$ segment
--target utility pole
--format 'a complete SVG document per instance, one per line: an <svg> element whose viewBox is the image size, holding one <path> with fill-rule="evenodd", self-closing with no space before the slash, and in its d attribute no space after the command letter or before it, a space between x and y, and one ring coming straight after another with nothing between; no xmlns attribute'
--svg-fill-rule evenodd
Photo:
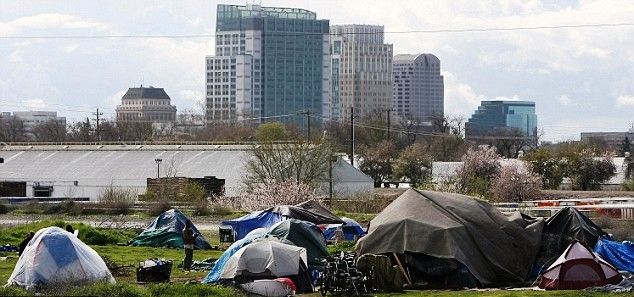
<svg viewBox="0 0 634 297"><path fill-rule="evenodd" d="M386 111L387 115L387 137L388 143L391 139L391 123L390 119L391 109L387 109Z"/></svg>
<svg viewBox="0 0 634 297"><path fill-rule="evenodd" d="M350 163L353 167L354 165L354 110L352 105L350 108L350 149L349 153L350 159Z"/></svg>
<svg viewBox="0 0 634 297"><path fill-rule="evenodd" d="M310 142L311 140L311 120L310 116L311 112L310 110L307 110L301 113L302 114L306 115L307 121L307 141Z"/></svg>
<svg viewBox="0 0 634 297"><path fill-rule="evenodd" d="M101 141L100 134L100 126L99 128L100 120L100 116L104 114L99 112L99 108L97 108L96 111L97 112L92 114L96 116L96 136L96 138L97 142Z"/></svg>

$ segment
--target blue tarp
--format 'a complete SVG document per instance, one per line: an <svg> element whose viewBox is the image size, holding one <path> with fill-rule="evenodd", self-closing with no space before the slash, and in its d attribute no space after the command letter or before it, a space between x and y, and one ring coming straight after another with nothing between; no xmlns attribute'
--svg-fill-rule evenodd
<svg viewBox="0 0 634 297"><path fill-rule="evenodd" d="M634 243L627 241L622 242L614 241L602 237L597 241L594 250L602 258L614 266L621 271L627 271L634 274Z"/></svg>
<svg viewBox="0 0 634 297"><path fill-rule="evenodd" d="M337 228L341 227L344 235L345 240L351 241L355 240L355 236L358 238L366 234L365 232L360 224L354 220L349 218L342 217L341 219L346 223L344 224L330 224L324 229L323 233L326 240L330 240L334 239Z"/></svg>
<svg viewBox="0 0 634 297"><path fill-rule="evenodd" d="M227 225L232 227L236 235L236 240L239 240L243 238L250 232L255 229L260 228L266 228L270 227L279 222L283 220L280 214L273 212L269 210L260 211L249 214L236 219L224 221L222 223L223 225Z"/></svg>
<svg viewBox="0 0 634 297"><path fill-rule="evenodd" d="M209 284L218 282L226 264L230 257L243 247L249 244L253 241L259 238L267 236L267 233L255 232L233 243L221 256L214 264L213 268L209 273L202 281L202 283Z"/></svg>

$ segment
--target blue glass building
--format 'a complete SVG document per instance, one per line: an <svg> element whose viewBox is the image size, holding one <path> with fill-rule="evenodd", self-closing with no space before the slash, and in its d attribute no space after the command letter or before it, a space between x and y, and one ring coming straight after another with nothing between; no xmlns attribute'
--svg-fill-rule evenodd
<svg viewBox="0 0 634 297"><path fill-rule="evenodd" d="M330 61L329 20L318 20L315 13L307 10L292 8L263 7L258 5L222 5L217 6L216 41L216 55L207 57L207 121L247 118L270 119L295 123L302 125L306 117L297 113L308 110L315 114L322 114L322 102L327 102L330 92ZM299 114L294 116L286 116L290 114Z"/></svg>
<svg viewBox="0 0 634 297"><path fill-rule="evenodd" d="M467 139L472 139L479 136L499 136L508 131L519 132L524 136L529 137L537 137L537 116L535 112L535 102L529 101L506 101L498 100L496 101L482 101L481 104L465 125L465 133Z"/></svg>

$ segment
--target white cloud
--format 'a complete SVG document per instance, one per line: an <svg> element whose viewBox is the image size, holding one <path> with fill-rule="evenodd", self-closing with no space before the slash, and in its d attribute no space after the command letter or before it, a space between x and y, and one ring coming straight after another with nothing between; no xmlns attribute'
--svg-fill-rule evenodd
<svg viewBox="0 0 634 297"><path fill-rule="evenodd" d="M19 33L25 30L32 29L45 29L49 30L54 29L92 29L102 31L109 29L110 25L90 19L71 15L52 13L44 13L35 15L23 17L7 22L0 22L0 32L4 35L9 35Z"/></svg>
<svg viewBox="0 0 634 297"><path fill-rule="evenodd" d="M447 71L443 71L442 74L444 78L445 94L445 114L458 114L468 116L472 114L475 109L479 106L480 102L486 98L484 95L480 95L475 92L472 87L466 84L459 82L455 75L452 73Z"/></svg>
<svg viewBox="0 0 634 297"><path fill-rule="evenodd" d="M617 108L618 107L634 107L634 96L619 96L616 101Z"/></svg>
<svg viewBox="0 0 634 297"><path fill-rule="evenodd" d="M107 108L109 108L112 110L114 110L118 104L119 105L121 103L121 99L123 96L127 91L128 90L124 90L122 91L116 92L116 93L112 95L105 98L104 102Z"/></svg>
<svg viewBox="0 0 634 297"><path fill-rule="evenodd" d="M34 98L32 99L23 100L22 102L23 106L24 106L28 109L32 110L39 109L43 109L48 107L48 104L43 100L39 98Z"/></svg>
<svg viewBox="0 0 634 297"><path fill-rule="evenodd" d="M560 96L557 101L563 106L570 106L572 105L572 101L568 95L564 94Z"/></svg>
<svg viewBox="0 0 634 297"><path fill-rule="evenodd" d="M62 51L66 53L71 53L75 51L79 46L80 45L74 44L70 44L62 47Z"/></svg>

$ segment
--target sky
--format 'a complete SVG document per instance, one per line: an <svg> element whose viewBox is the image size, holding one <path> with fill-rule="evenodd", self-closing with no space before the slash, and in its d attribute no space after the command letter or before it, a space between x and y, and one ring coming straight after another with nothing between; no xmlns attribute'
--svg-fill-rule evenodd
<svg viewBox="0 0 634 297"><path fill-rule="evenodd" d="M400 0L396 1L354 0L333 0L305 1L263 0L256 2L266 6L296 7L316 11L318 19L329 19L331 24L375 24L385 26L386 42L393 44L395 54L431 53L439 57L445 84L445 114L469 117L482 100L504 99L536 101L539 125L544 140L555 141L578 139L580 131L626 131L634 122L634 25L630 26L474 32L396 33L406 31L462 29L534 27L572 25L634 23L634 1L535 1L493 0L489 1L461 0L444 1ZM216 5L220 3L245 5L245 1L152 0L90 1L53 0L29 1L0 0L0 111L35 110L55 110L72 121L86 119L98 107L107 119L114 117L114 109L128 88L141 85L163 87L179 110L201 109L199 102L204 99L205 81L205 56L214 54L214 40L210 38L151 38L40 39L6 38L20 36L189 35L214 34Z"/></svg>

